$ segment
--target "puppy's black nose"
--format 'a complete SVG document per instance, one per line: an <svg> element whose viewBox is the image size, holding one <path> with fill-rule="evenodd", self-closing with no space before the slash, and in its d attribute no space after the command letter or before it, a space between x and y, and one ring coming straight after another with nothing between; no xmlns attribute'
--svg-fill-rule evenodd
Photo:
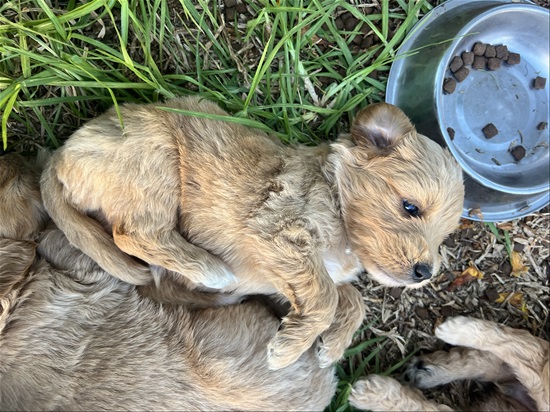
<svg viewBox="0 0 550 412"><path fill-rule="evenodd" d="M419 282L420 282L424 280L429 279L432 277L431 267L428 265L424 263L418 263L414 265L413 270L412 276L414 281Z"/></svg>

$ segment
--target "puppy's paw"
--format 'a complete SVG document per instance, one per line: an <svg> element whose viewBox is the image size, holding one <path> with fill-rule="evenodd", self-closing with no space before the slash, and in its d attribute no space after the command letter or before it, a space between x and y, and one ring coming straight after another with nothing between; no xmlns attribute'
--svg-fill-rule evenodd
<svg viewBox="0 0 550 412"><path fill-rule="evenodd" d="M429 388L440 385L440 383L434 373L432 366L424 359L417 357L413 357L401 377L402 381L408 384L421 388Z"/></svg>
<svg viewBox="0 0 550 412"><path fill-rule="evenodd" d="M319 361L319 366L322 368L326 368L331 366L340 359L343 355L345 350L349 344L348 340L339 339L333 334L328 334L326 335L321 335L318 340L317 352L317 356Z"/></svg>
<svg viewBox="0 0 550 412"><path fill-rule="evenodd" d="M270 370L276 370L284 368L294 363L306 351L312 346L307 340L293 340L288 338L286 329L284 329L278 332L268 345L268 365Z"/></svg>
<svg viewBox="0 0 550 412"><path fill-rule="evenodd" d="M449 319L444 322L435 329L435 336L447 343L456 346L466 346L471 347L479 333L478 327L476 325L478 321L475 319L462 316L458 316Z"/></svg>
<svg viewBox="0 0 550 412"><path fill-rule="evenodd" d="M400 400L394 397L399 395L401 386L397 381L390 377L379 375L370 375L356 382L353 386L348 400L351 405L357 409L378 411L379 410L399 410L394 408L398 406L395 402Z"/></svg>

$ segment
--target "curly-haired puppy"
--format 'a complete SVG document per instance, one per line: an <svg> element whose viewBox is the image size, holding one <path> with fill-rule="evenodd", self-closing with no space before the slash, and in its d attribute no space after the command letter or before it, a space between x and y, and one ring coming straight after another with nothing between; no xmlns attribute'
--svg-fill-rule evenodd
<svg viewBox="0 0 550 412"><path fill-rule="evenodd" d="M141 296L136 287L112 277L79 250L71 246L61 231L51 227L40 233L47 221L40 200L37 178L18 155L8 154L0 159L0 410L132 410L181 410L253 410L322 410L330 401L336 386L333 368L321 369L313 348L307 351L290 367L274 371L268 369L265 345L276 334L280 321L266 305L253 301L215 308L200 308L200 302L209 303L192 291L182 305L162 305Z"/></svg>
<svg viewBox="0 0 550 412"><path fill-rule="evenodd" d="M404 380L420 388L431 388L457 380L469 379L495 383L502 393L488 398L481 404L467 406L466 409L487 411L518 410L533 410L546 411L550 410L550 384L549 343L525 331L508 327L489 321L459 316L448 320L436 328L435 333L437 337L450 344L459 346L447 352L439 351L413 359L404 374ZM402 385L393 378L377 375L371 375L355 384L350 399L351 404L360 409L395 411L399 410L416 411L452 411L448 405L440 405L428 400L416 389Z"/></svg>
<svg viewBox="0 0 550 412"><path fill-rule="evenodd" d="M142 262L174 271L197 285L239 295L277 293L289 300L292 309L269 346L269 366L276 370L294 362L321 335L319 354L321 365L328 366L340 357L362 319L361 295L347 284L364 269L381 282L388 285L420 286L439 268L438 246L457 225L461 213L464 193L461 169L448 153L430 139L417 133L407 117L397 107L387 104L370 105L357 115L350 133L334 143L317 147L287 147L260 131L236 123L215 104L195 97L175 99L164 104L123 105L119 114L113 109L79 129L54 155L42 178L41 188L46 209L70 242L97 262L107 272L127 282L142 285L151 281L150 269Z"/></svg>

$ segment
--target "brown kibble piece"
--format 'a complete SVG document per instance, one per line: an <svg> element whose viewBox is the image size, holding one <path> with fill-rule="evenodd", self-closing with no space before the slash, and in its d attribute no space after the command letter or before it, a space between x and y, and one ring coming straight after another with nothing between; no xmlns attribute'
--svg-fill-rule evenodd
<svg viewBox="0 0 550 412"><path fill-rule="evenodd" d="M483 43L479 42L476 42L473 47L472 52L477 56L483 56L485 52L487 45Z"/></svg>
<svg viewBox="0 0 550 412"><path fill-rule="evenodd" d="M501 60L497 58L493 57L494 58L489 58L487 61L487 68L492 71L498 70L500 68L501 64Z"/></svg>
<svg viewBox="0 0 550 412"><path fill-rule="evenodd" d="M485 290L485 296L489 301L493 302L499 298L500 296L496 288L492 287L490 287Z"/></svg>
<svg viewBox="0 0 550 412"><path fill-rule="evenodd" d="M482 130L482 131L487 139L489 139L497 135L498 133L498 131L494 124L490 123L489 122Z"/></svg>
<svg viewBox="0 0 550 412"><path fill-rule="evenodd" d="M461 56L462 60L464 65L470 65L473 63L474 59L474 53L472 52L463 52Z"/></svg>
<svg viewBox="0 0 550 412"><path fill-rule="evenodd" d="M549 123L542 121L544 122L540 122L537 127L537 130L543 130L547 128L548 124Z"/></svg>
<svg viewBox="0 0 550 412"><path fill-rule="evenodd" d="M450 64L449 69L454 73L458 71L464 65L461 57L457 56L455 56L452 60Z"/></svg>
<svg viewBox="0 0 550 412"><path fill-rule="evenodd" d="M456 82L454 79L450 78L446 78L444 81L443 85L443 89L447 94L451 94L455 91L456 87Z"/></svg>
<svg viewBox="0 0 550 412"><path fill-rule="evenodd" d="M517 162L518 161L519 161L525 157L526 153L526 151L524 147L520 145L519 145L510 150L510 152Z"/></svg>
<svg viewBox="0 0 550 412"><path fill-rule="evenodd" d="M487 45L484 55L487 58L492 58L496 57L496 49L495 47L491 45Z"/></svg>
<svg viewBox="0 0 550 412"><path fill-rule="evenodd" d="M472 66L472 68L479 70L481 70L485 69L487 61L488 60L484 57L475 55L477 56L474 56L474 60Z"/></svg>
<svg viewBox="0 0 550 412"><path fill-rule="evenodd" d="M237 3L235 7L235 9L239 14L243 14L247 12L248 11L245 3Z"/></svg>
<svg viewBox="0 0 550 412"><path fill-rule="evenodd" d="M521 58L520 54L516 53L509 53L508 58L506 62L511 65L518 64L521 62Z"/></svg>
<svg viewBox="0 0 550 412"><path fill-rule="evenodd" d="M534 79L533 86L534 88L538 90L544 89L546 85L546 78L538 76Z"/></svg>
<svg viewBox="0 0 550 412"><path fill-rule="evenodd" d="M502 60L502 61L506 61L508 58L509 53L508 49L506 45L498 45L500 46L496 46L496 57Z"/></svg>
<svg viewBox="0 0 550 412"><path fill-rule="evenodd" d="M469 70L465 67L464 66L462 67L454 73L454 75L458 82L462 82L469 74Z"/></svg>
<svg viewBox="0 0 550 412"><path fill-rule="evenodd" d="M454 140L455 134L455 130L453 128L449 127L448 126L447 131L449 136L451 140Z"/></svg>

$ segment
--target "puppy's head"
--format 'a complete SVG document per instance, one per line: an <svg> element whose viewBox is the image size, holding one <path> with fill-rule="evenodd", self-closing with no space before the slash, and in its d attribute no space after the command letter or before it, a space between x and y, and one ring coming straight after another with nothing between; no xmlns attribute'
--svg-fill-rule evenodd
<svg viewBox="0 0 550 412"><path fill-rule="evenodd" d="M334 153L331 157L339 193L344 220L351 247L371 276L381 283L392 286L420 287L439 270L439 245L457 226L461 215L464 198L464 189L461 168L447 151L431 140L417 132L409 120L401 110L389 104L382 103L369 106L358 114L351 129L351 136L344 137L333 145Z"/></svg>
<svg viewBox="0 0 550 412"><path fill-rule="evenodd" d="M26 163L20 155L13 153L0 155L0 238L21 239L34 239L47 222L47 215L42 203L39 187L39 173L35 168Z"/></svg>

